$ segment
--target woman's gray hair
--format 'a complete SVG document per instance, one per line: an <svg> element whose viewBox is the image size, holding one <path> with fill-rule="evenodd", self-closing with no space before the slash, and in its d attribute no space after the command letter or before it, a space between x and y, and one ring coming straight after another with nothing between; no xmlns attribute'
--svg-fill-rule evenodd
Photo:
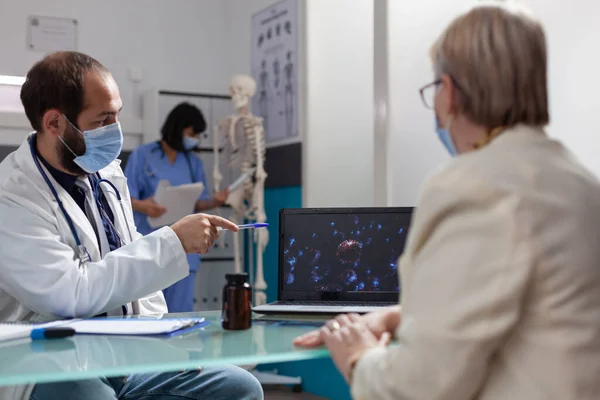
<svg viewBox="0 0 600 400"><path fill-rule="evenodd" d="M440 78L443 74L449 75L457 88L456 93L457 108L455 112L463 114L473 122L491 129L503 126L512 126L520 123L535 126L543 126L549 123L547 84L547 55L545 34L541 23L535 19L524 9L508 3L494 4L486 4L478 6L455 19L447 28L431 48L431 57L436 77Z"/></svg>

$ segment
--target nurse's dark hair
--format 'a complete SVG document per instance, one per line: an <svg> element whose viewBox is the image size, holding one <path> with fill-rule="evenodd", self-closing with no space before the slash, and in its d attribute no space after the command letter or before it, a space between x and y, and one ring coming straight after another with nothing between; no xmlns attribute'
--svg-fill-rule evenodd
<svg viewBox="0 0 600 400"><path fill-rule="evenodd" d="M77 124L77 117L84 108L84 75L90 71L96 71L103 74L109 74L108 69L95 59L85 54L77 52L56 52L45 57L34 65L28 72L20 94L22 104L33 129L38 132L42 132L42 116L49 110L58 108L73 124Z"/></svg>
<svg viewBox="0 0 600 400"><path fill-rule="evenodd" d="M179 104L171 110L164 122L161 131L162 139L172 148L178 151L185 151L183 143L183 130L191 126L196 134L204 132L207 127L206 121L200 109L190 103L184 102Z"/></svg>

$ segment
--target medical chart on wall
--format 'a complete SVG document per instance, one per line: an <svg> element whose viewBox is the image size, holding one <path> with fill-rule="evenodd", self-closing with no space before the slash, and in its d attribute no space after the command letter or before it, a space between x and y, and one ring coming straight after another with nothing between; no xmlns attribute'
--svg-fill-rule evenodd
<svg viewBox="0 0 600 400"><path fill-rule="evenodd" d="M284 0L252 15L252 75L257 84L256 94L253 99L252 112L263 118L264 122L266 146L273 146L299 142L298 119L298 18L298 0Z"/></svg>
<svg viewBox="0 0 600 400"><path fill-rule="evenodd" d="M28 26L27 45L28 49L32 51L48 53L58 51L76 51L78 46L78 23L76 19L68 18L60 18L40 16L28 16Z"/></svg>

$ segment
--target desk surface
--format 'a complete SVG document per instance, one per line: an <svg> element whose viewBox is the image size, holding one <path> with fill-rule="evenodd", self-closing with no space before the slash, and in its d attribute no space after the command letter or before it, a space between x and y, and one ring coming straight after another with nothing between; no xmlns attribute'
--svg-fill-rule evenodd
<svg viewBox="0 0 600 400"><path fill-rule="evenodd" d="M11 385L32 382L47 382L82 379L103 376L121 376L138 373L181 370L218 364L252 365L264 363L293 361L327 357L329 353L324 349L307 350L295 348L292 344L293 338L315 328L310 326L290 325L283 326L276 323L255 323L249 331L224 331L220 325L220 312L181 314L176 316L206 317L211 323L201 330L188 334L165 339L142 337L96 336L77 336L67 339L32 342L26 341L0 344L0 385Z"/></svg>

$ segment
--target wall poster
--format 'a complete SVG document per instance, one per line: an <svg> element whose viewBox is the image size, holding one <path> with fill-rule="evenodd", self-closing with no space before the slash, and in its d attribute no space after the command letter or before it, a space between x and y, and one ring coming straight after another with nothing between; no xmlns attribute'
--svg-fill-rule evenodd
<svg viewBox="0 0 600 400"><path fill-rule="evenodd" d="M253 15L252 20L252 75L257 84L257 90L253 99L252 112L264 119L266 146L274 146L299 142L298 117L298 4L297 0L283 0Z"/></svg>

